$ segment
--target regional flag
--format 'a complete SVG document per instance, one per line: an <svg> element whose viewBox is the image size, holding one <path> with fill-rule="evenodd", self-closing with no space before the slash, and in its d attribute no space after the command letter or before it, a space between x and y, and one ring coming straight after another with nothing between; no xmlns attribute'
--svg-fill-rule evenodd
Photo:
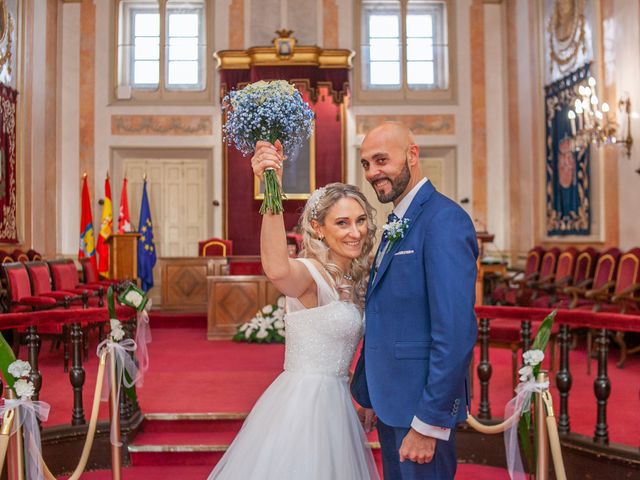
<svg viewBox="0 0 640 480"><path fill-rule="evenodd" d="M97 243L98 263L98 269L99 273L105 276L108 276L109 266L109 251L107 241L108 237L112 235L113 231L113 217L110 182L108 173L105 182L105 197L103 207L100 232Z"/></svg>
<svg viewBox="0 0 640 480"><path fill-rule="evenodd" d="M133 231L130 221L130 217L128 203L127 185L127 181L126 176L123 180L123 184L121 193L121 197L119 213L118 224L118 233L121 234L131 232Z"/></svg>
<svg viewBox="0 0 640 480"><path fill-rule="evenodd" d="M80 231L80 245L78 254L78 258L82 258L86 257L90 258L93 265L97 268L97 265L95 253L95 244L92 220L91 206L87 181L87 175L85 174L83 178L82 201Z"/></svg>
<svg viewBox="0 0 640 480"><path fill-rule="evenodd" d="M139 221L139 232L141 235L138 240L138 276L141 281L141 287L145 292L153 287L153 268L156 262L156 253L153 234L153 228L150 209L147 192L147 182L145 177L144 181Z"/></svg>

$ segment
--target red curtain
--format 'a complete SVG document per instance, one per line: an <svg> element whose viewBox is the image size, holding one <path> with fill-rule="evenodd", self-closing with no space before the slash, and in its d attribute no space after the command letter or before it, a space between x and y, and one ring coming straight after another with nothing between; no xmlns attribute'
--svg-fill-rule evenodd
<svg viewBox="0 0 640 480"><path fill-rule="evenodd" d="M0 243L18 243L17 212L16 200L17 196L16 173L16 108L18 92L10 87L0 84L0 206Z"/></svg>
<svg viewBox="0 0 640 480"><path fill-rule="evenodd" d="M234 255L259 255L259 244L261 216L258 212L261 201L253 199L253 175L250 165L250 157L244 157L234 148L225 147L227 151L226 160L226 193L227 237L234 242ZM343 181L342 120L340 104L334 102L333 93L327 87L318 87L316 94L317 102L309 102L316 115L316 159L315 164L316 186L322 186L332 182ZM284 200L284 217L286 227L289 231L296 225L305 203L303 200ZM309 101L310 94L306 90L302 92L305 100Z"/></svg>

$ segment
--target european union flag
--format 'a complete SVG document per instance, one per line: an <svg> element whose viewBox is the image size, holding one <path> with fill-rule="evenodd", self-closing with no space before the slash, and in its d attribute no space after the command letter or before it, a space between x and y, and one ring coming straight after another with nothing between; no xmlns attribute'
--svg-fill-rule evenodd
<svg viewBox="0 0 640 480"><path fill-rule="evenodd" d="M154 243L153 230L151 215L147 193L147 183L145 178L144 182L139 220L139 227L138 231L141 235L138 240L138 276L141 281L141 287L145 292L152 288L154 284L153 279L153 268L156 263L156 252Z"/></svg>

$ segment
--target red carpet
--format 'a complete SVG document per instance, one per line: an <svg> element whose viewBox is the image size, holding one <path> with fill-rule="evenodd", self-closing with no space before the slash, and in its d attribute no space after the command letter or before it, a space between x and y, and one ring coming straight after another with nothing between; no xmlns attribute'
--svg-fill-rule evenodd
<svg viewBox="0 0 640 480"><path fill-rule="evenodd" d="M153 341L150 345L151 366L143 388L138 390L143 413L171 413L248 412L259 396L282 369L284 349L282 345L239 344L228 341L207 341L204 328L178 328L179 317L166 315L161 321L170 323L160 328L153 324ZM615 351L609 367L612 386L608 415L611 441L638 446L640 442L640 423L629 422L625 412L639 408L638 376L640 372L640 356L630 357L624 369L615 368ZM135 466L125 469L124 478L148 479L171 478L197 479L205 477L222 453L209 452L182 452L179 459L166 453L132 453ZM218 422L213 430L206 432L198 422L175 422L168 428L157 422L146 420L142 431L134 445L200 445L204 446L228 444L242 421ZM52 404L50 419L45 426L70 422L72 402L69 378L62 370L62 352L48 352L49 342L44 342L41 360L43 383L41 399ZM596 407L593 392L594 372L590 377L586 375L585 352L578 350L571 353L573 384L570 405L572 431L591 436L594 428ZM510 350L493 348L490 353L493 369L490 396L493 416L500 417L505 403L511 398ZM471 465L460 465L458 479L497 480L508 477L503 470ZM90 406L97 367L93 341L90 359L87 363L87 378L84 397L86 407ZM88 479L110 478L108 472L97 472L86 475ZM476 378L473 411L477 410L479 386ZM107 418L106 402L101 409L101 418ZM553 399L558 409L557 390ZM476 366L479 359L476 351ZM165 466L159 467L158 460Z"/></svg>

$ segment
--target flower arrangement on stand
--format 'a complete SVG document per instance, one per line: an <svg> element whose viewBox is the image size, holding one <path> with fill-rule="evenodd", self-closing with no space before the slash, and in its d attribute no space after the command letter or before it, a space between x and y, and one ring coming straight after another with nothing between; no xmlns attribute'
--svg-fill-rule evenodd
<svg viewBox="0 0 640 480"><path fill-rule="evenodd" d="M284 321L285 309L285 298L281 295L275 304L268 304L261 308L252 319L238 327L237 331L231 340L239 342L268 343L284 343L285 339L285 325Z"/></svg>
<svg viewBox="0 0 640 480"><path fill-rule="evenodd" d="M283 80L259 81L248 85L240 90L230 92L223 100L223 109L226 114L226 121L223 127L224 139L228 145L234 145L245 156L253 153L257 141L267 141L273 144L279 139L285 151L290 158L300 146L303 140L310 137L313 126L314 113L304 100L295 86ZM264 200L260 210L261 215L270 212L274 214L283 212L282 199L283 195L274 170L267 170L264 174L265 191Z"/></svg>

